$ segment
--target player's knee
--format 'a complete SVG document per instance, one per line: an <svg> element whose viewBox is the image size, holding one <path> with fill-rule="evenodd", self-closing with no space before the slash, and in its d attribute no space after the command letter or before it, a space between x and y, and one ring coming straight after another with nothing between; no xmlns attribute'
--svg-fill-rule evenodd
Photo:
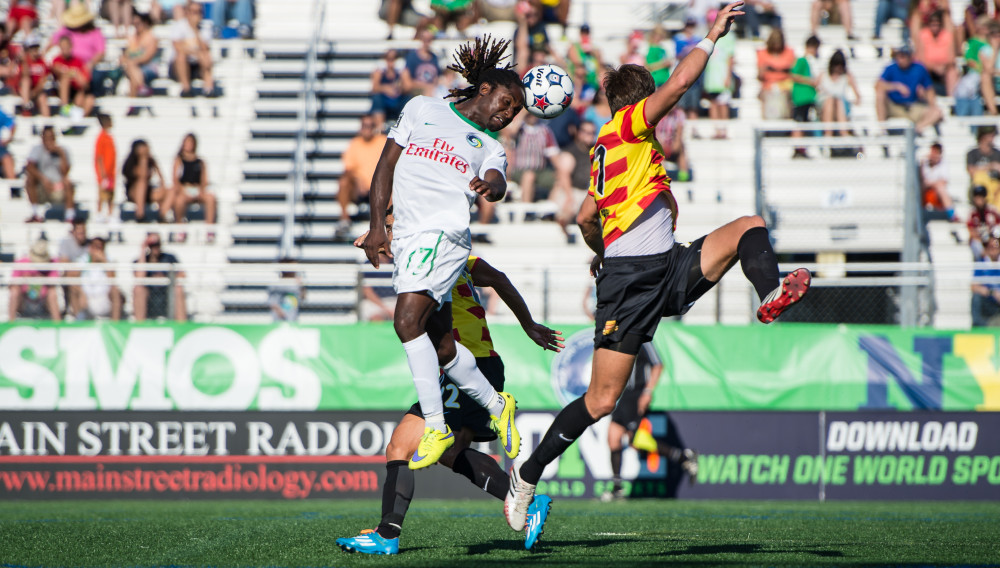
<svg viewBox="0 0 1000 568"><path fill-rule="evenodd" d="M757 215L753 215L751 216L747 216L743 218L747 230L758 227L766 227L766 222L761 216Z"/></svg>
<svg viewBox="0 0 1000 568"><path fill-rule="evenodd" d="M594 396L587 404L587 409L591 415L596 421L612 413L616 407L617 399L607 396Z"/></svg>
<svg viewBox="0 0 1000 568"><path fill-rule="evenodd" d="M410 456L409 448L405 447L393 438L390 441L386 448L386 461L408 460Z"/></svg>
<svg viewBox="0 0 1000 568"><path fill-rule="evenodd" d="M420 336L423 332L419 325L418 318L401 310L396 309L394 319L394 330L401 341L405 342L410 341Z"/></svg>
<svg viewBox="0 0 1000 568"><path fill-rule="evenodd" d="M452 362L457 357L457 351L453 342L442 342L437 349L438 360L440 365L444 366Z"/></svg>

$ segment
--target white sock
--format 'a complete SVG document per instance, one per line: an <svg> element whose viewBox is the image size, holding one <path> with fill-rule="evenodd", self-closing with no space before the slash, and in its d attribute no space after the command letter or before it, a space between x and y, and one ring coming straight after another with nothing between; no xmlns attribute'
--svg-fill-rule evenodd
<svg viewBox="0 0 1000 568"><path fill-rule="evenodd" d="M36 217L42 217L43 215L43 209L41 205L39 204L33 204L31 207L32 211L32 215Z"/></svg>
<svg viewBox="0 0 1000 568"><path fill-rule="evenodd" d="M416 338L403 344L425 422L426 426L436 429L441 432L446 432L439 378L439 369L436 349L427 334L425 333Z"/></svg>
<svg viewBox="0 0 1000 568"><path fill-rule="evenodd" d="M494 416L499 416L504 406L504 399L499 396L497 392L477 366L475 356L465 347L456 341L455 345L457 353L455 359L448 363L443 368L448 377L464 392Z"/></svg>

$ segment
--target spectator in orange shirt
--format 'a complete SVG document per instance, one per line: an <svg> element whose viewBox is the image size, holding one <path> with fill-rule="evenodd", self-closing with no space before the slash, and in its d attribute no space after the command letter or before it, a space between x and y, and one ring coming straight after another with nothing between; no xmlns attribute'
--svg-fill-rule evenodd
<svg viewBox="0 0 1000 568"><path fill-rule="evenodd" d="M925 67L930 74L938 95L947 96L953 95L958 79L958 71L955 63L956 57L954 35L951 30L944 27L944 17L942 11L935 11L929 18L928 25L919 31L919 40L916 44L916 52L915 59Z"/></svg>
<svg viewBox="0 0 1000 568"><path fill-rule="evenodd" d="M95 170L99 194L97 208L97 215L101 217L102 205L107 205L107 211L105 221L112 216L112 207L115 183L116 153L114 140L111 135L112 121L110 116L102 113L97 116L102 129L96 140L95 149Z"/></svg>
<svg viewBox="0 0 1000 568"><path fill-rule="evenodd" d="M348 213L348 207L352 202L356 204L367 201L374 172L387 137L377 132L374 115L367 114L361 117L361 126L359 135L353 138L342 156L344 170L339 181L338 200L341 209L339 225L337 231L338 235L345 235L350 227L351 219Z"/></svg>
<svg viewBox="0 0 1000 568"><path fill-rule="evenodd" d="M784 35L780 29L773 29L767 39L765 48L757 51L758 78L761 84L762 115L766 119L786 119L790 117L790 94L792 85L791 70L796 60L794 51L786 45Z"/></svg>

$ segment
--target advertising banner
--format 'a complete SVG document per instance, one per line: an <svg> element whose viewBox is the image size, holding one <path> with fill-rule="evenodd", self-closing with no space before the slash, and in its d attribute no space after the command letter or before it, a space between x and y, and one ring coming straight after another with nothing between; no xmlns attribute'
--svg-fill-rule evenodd
<svg viewBox="0 0 1000 568"><path fill-rule="evenodd" d="M270 326L175 324L13 324L0 325L0 411L31 410L244 411L405 410L416 399L404 353L390 323L343 326ZM1000 410L1000 335L992 331L954 332L889 327L788 324L764 327L691 326L664 322L652 342L665 366L652 403L655 410L695 410L868 411L889 409L967 411ZM492 339L506 366L507 389L515 394L522 410L553 410L585 391L590 378L593 332L590 327L564 327L568 347L559 355L539 349L518 326L491 325Z"/></svg>
<svg viewBox="0 0 1000 568"><path fill-rule="evenodd" d="M112 498L279 499L380 497L385 473L385 447L402 414L398 412L183 412L66 411L62 412L6 412L0 415L0 499L107 499ZM469 482L456 483L456 475L440 466L417 472L417 497L457 498L478 497L485 494ZM489 446L477 443L476 447L489 452Z"/></svg>
<svg viewBox="0 0 1000 568"><path fill-rule="evenodd" d="M56 412L6 412L0 415L0 499L127 498L255 498L280 499L380 497L385 471L385 447L402 413L380 411L292 412L219 412L62 411ZM673 448L691 448L700 452L698 482L693 484L667 456L625 449L621 469L629 498L750 499L1000 499L1000 413L897 412L676 412L649 414L649 432ZM597 498L609 490L612 477L606 418L593 426L544 472L537 490L556 498ZM439 465L415 473L417 498L492 498L467 480ZM524 411L517 418L524 456L534 450L556 413ZM495 444L477 444L474 448L498 459Z"/></svg>

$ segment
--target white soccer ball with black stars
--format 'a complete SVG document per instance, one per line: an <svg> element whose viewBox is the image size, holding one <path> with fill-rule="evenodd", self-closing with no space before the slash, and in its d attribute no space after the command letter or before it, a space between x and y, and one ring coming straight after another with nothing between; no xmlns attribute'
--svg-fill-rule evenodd
<svg viewBox="0 0 1000 568"><path fill-rule="evenodd" d="M573 99L574 91L574 86L572 81L565 70L558 66L546 64L534 67L523 76L522 81L525 91L525 109L532 114L542 118L552 118L560 114L569 107Z"/></svg>

